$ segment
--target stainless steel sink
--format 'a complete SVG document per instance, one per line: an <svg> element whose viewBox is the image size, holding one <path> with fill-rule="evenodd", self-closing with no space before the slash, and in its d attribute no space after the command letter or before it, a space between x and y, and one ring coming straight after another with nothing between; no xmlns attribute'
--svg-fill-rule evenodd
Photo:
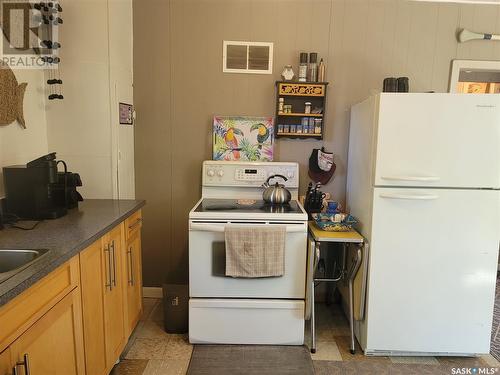
<svg viewBox="0 0 500 375"><path fill-rule="evenodd" d="M46 249L0 249L0 283L11 277L22 270L30 265L49 251Z"/></svg>

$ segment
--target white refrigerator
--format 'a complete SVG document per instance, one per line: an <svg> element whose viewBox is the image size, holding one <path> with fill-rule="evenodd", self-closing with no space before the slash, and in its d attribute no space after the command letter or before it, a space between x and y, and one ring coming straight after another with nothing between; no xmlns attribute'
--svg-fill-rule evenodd
<svg viewBox="0 0 500 375"><path fill-rule="evenodd" d="M500 95L485 95L413 93L405 94L383 93L369 98L351 108L347 187L347 209L360 220L360 230L369 243L369 255L363 259L362 272L361 319L355 323L355 333L366 355L472 355L489 353L500 235Z"/></svg>

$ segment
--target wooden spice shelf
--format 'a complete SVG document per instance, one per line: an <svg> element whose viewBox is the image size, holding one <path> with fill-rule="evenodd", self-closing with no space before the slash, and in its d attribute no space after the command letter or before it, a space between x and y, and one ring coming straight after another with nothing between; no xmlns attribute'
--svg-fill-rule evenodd
<svg viewBox="0 0 500 375"><path fill-rule="evenodd" d="M304 113L286 113L280 112L279 111L278 116L284 116L301 117L323 117L323 114Z"/></svg>
<svg viewBox="0 0 500 375"><path fill-rule="evenodd" d="M328 82L306 82L276 81L276 87L275 138L312 139L323 140L325 128L325 119L326 101ZM317 130L321 130L321 133L302 133L278 132L278 129L283 130L282 126L291 129L286 126L298 126L302 128L304 125L296 123L299 118L305 118L304 120L310 119L307 126L311 127L314 118L314 126ZM306 107L305 102L311 103L311 109L316 108L322 108L322 113L304 113ZM290 112L291 113L280 111L280 98L283 105L287 105Z"/></svg>
<svg viewBox="0 0 500 375"><path fill-rule="evenodd" d="M299 96L320 97L324 97L326 94L326 87L328 83L317 83L287 82L277 81L278 89L278 95L283 96Z"/></svg>

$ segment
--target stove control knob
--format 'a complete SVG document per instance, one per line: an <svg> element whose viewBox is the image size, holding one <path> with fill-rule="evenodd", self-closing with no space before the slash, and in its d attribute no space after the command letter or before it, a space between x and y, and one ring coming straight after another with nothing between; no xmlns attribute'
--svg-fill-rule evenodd
<svg viewBox="0 0 500 375"><path fill-rule="evenodd" d="M287 178L292 179L294 177L294 173L292 171L288 171L287 174Z"/></svg>
<svg viewBox="0 0 500 375"><path fill-rule="evenodd" d="M213 169L209 169L208 171L207 169L207 174L209 177L213 177L215 174L214 170Z"/></svg>
<svg viewBox="0 0 500 375"><path fill-rule="evenodd" d="M223 177L224 173L224 171L223 170L219 170L217 173L217 174L219 177Z"/></svg>

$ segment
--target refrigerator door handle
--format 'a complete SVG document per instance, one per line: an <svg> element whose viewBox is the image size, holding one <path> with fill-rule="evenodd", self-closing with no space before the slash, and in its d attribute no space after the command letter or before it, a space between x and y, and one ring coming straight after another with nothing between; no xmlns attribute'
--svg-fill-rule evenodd
<svg viewBox="0 0 500 375"><path fill-rule="evenodd" d="M407 181L426 182L436 182L440 180L440 177L436 176L382 176L381 178L385 180L396 181Z"/></svg>
<svg viewBox="0 0 500 375"><path fill-rule="evenodd" d="M381 193L379 196L382 198L393 199L414 200L434 200L439 198L439 196L438 195L430 194L409 194L387 193Z"/></svg>

